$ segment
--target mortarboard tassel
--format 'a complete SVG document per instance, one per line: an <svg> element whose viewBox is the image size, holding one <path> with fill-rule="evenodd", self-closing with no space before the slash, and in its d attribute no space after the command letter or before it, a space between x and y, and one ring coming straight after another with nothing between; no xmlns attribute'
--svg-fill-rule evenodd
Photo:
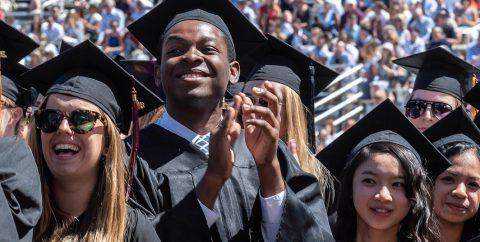
<svg viewBox="0 0 480 242"><path fill-rule="evenodd" d="M476 76L476 74L477 73L473 72L473 77L472 75L471 82L472 88L476 85L478 84L478 80ZM475 118L477 116L478 112L478 110L472 106L471 108L471 112L472 118Z"/></svg>
<svg viewBox="0 0 480 242"><path fill-rule="evenodd" d="M132 130L131 134L132 138L132 143L129 162L128 172L128 176L126 194L127 200L131 190L131 186L137 159L136 159L138 151L139 145L139 122L138 111L145 107L144 103L138 101L137 96L137 92L135 88L135 80L132 76L132 87L131 91L132 97Z"/></svg>

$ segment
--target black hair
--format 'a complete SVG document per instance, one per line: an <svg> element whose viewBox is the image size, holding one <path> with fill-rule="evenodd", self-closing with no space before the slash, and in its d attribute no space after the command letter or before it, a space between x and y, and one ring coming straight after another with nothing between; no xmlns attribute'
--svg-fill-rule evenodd
<svg viewBox="0 0 480 242"><path fill-rule="evenodd" d="M396 144L384 142L379 142L367 146L361 149L345 167L342 174L342 185L340 191L339 201L337 213L338 215L337 222L334 227L334 235L337 240L342 241L355 241L357 225L357 214L353 202L353 176L355 171L361 164L369 159L375 154L389 154L395 157L400 163L405 173L405 190L406 196L411 202L411 207L408 213L401 223L400 229L397 235L398 241L439 241L439 234L438 223L432 211L432 198L430 194L430 181L420 162L412 152L402 146Z"/></svg>
<svg viewBox="0 0 480 242"><path fill-rule="evenodd" d="M480 161L480 150L477 145L467 142L456 142L452 143L449 143L442 146L438 147L438 149L443 155L449 159L457 155L459 155L469 151L474 151L476 156ZM464 228L463 226L462 236L460 241L467 241L480 234L480 211L477 211L476 215L464 222Z"/></svg>

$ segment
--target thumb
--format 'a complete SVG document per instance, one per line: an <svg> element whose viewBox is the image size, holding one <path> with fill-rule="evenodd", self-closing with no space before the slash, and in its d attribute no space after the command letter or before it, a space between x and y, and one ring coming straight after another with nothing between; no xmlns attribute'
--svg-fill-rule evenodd
<svg viewBox="0 0 480 242"><path fill-rule="evenodd" d="M288 148L291 153L295 158L298 162L297 144L295 139L292 139L288 141Z"/></svg>

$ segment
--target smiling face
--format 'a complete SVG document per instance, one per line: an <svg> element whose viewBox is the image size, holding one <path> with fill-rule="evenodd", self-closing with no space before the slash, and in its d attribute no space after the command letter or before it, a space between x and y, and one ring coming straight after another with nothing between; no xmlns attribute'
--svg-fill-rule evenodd
<svg viewBox="0 0 480 242"><path fill-rule="evenodd" d="M98 171L100 156L101 156L105 145L104 138L106 130L104 125L98 119L93 129L89 132L85 134L77 134L72 131L66 119L64 119L57 131L50 133L41 132L41 139L43 155L47 165L50 171L56 179L63 180L96 177ZM48 98L45 108L59 110L68 115L73 111L79 109L100 112L99 108L93 104L75 97L58 94L51 94Z"/></svg>
<svg viewBox="0 0 480 242"><path fill-rule="evenodd" d="M445 103L451 106L453 110L459 106L458 103L454 97L450 95L444 93L433 91L419 89L415 90L411 99L412 100L421 100L433 102L440 102ZM427 108L425 112L419 117L415 119L407 117L411 122L419 131L423 132L440 120L432 113L431 109ZM441 118L447 116L450 112L442 114Z"/></svg>
<svg viewBox="0 0 480 242"><path fill-rule="evenodd" d="M473 149L451 157L452 166L437 177L434 188L434 211L441 220L451 223L462 223L471 218L478 212L480 200L480 162Z"/></svg>
<svg viewBox="0 0 480 242"><path fill-rule="evenodd" d="M160 75L163 87L168 100L181 104L194 105L201 107L205 107L205 103L216 104L221 100L225 93L228 82L234 84L238 79L240 68L238 62L229 63L227 44L224 35L219 29L208 23L195 20L187 20L174 25L165 35L162 47L162 53L160 71Z"/></svg>
<svg viewBox="0 0 480 242"><path fill-rule="evenodd" d="M389 154L382 153L380 154L374 154L366 161L361 164L354 172L352 188L353 188L353 200L357 215L357 223L359 228L364 227L379 230L388 230L395 229L396 232L401 222L408 213L411 205L409 200L406 196L405 191L404 171L398 159Z"/></svg>

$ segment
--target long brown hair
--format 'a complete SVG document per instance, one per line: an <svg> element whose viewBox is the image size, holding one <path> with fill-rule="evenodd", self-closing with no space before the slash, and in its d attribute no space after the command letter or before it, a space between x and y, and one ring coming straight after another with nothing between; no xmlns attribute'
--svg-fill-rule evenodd
<svg viewBox="0 0 480 242"><path fill-rule="evenodd" d="M293 139L295 139L298 149L297 147L298 162L303 170L312 174L318 179L322 194L324 194L327 187L331 184L332 180L330 173L320 163L316 158L314 154L310 151L308 141L308 134L306 113L306 109L301 101L300 96L291 89L284 86L283 91L285 95L286 114L286 141Z"/></svg>
<svg viewBox="0 0 480 242"><path fill-rule="evenodd" d="M71 222L66 219L62 218L61 213L56 206L55 200L49 184L51 184L52 176L46 164L42 151L42 145L41 141L40 130L35 128L35 119L31 124L32 131L29 138L29 143L38 166L41 179L43 211L39 222L34 231L34 241L61 241L67 238L71 241L123 241L127 222L127 204L125 196L125 170L123 158L124 152L124 147L120 138L120 134L115 125L108 116L100 112L106 120L105 147L107 151L104 158L105 162L101 166L99 177L95 191L98 196L93 196L90 203L94 206L89 206L90 212L95 215L89 226L85 235L80 238L81 235L68 234L68 228ZM47 103L47 97L41 106L42 108Z"/></svg>

